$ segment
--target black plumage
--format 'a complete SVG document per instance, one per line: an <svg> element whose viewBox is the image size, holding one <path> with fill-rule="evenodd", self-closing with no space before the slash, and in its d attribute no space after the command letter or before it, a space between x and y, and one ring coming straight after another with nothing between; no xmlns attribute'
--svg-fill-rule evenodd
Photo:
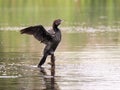
<svg viewBox="0 0 120 90"><path fill-rule="evenodd" d="M27 28L20 30L21 34L26 34L33 35L36 39L40 41L46 45L43 52L43 56L39 64L38 63L38 67L42 67L40 66L43 65L46 60L47 56L50 55L52 56L50 57L54 59L54 53L57 47L61 40L61 32L59 28L58 27L61 23L62 20L58 19L53 22L52 30L46 31L44 27L41 25L31 26Z"/></svg>

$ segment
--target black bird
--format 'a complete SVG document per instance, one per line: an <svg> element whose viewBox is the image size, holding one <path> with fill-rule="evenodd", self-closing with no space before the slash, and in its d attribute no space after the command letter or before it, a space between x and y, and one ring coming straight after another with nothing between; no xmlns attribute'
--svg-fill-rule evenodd
<svg viewBox="0 0 120 90"><path fill-rule="evenodd" d="M60 19L58 19L53 22L52 30L46 31L44 27L41 25L27 27L27 28L20 30L21 34L26 34L33 35L36 39L40 41L46 45L43 52L43 56L41 60L38 65L38 67L41 67L45 62L48 55L51 55L51 59L55 60L54 57L54 53L57 47L61 40L61 32L59 28L58 27L61 23L62 20Z"/></svg>

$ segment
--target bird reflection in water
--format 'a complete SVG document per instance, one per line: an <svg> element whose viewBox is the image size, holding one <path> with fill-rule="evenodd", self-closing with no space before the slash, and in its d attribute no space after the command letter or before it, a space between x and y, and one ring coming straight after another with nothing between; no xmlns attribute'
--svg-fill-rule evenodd
<svg viewBox="0 0 120 90"><path fill-rule="evenodd" d="M40 69L40 73L42 73L44 78L46 89L47 90L60 90L58 85L55 80L55 57L53 55L51 58L51 65L50 63L51 66L50 71L50 75L48 75L48 72L44 69L46 68L42 67Z"/></svg>

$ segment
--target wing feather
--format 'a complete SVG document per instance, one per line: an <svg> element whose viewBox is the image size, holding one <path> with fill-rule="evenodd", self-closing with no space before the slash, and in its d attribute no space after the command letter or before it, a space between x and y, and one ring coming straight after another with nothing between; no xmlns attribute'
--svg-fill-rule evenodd
<svg viewBox="0 0 120 90"><path fill-rule="evenodd" d="M21 30L20 31L21 34L25 34L32 35L38 40L45 44L47 44L47 42L52 41L53 37L50 33L48 33L42 25L39 25L35 26L31 26Z"/></svg>

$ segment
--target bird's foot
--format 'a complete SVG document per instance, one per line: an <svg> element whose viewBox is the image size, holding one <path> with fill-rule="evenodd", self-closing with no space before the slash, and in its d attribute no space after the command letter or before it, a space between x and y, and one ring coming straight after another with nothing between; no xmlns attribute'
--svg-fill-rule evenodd
<svg viewBox="0 0 120 90"><path fill-rule="evenodd" d="M51 62L50 62L47 64L51 65L51 69L54 69L55 68L55 64Z"/></svg>
<svg viewBox="0 0 120 90"><path fill-rule="evenodd" d="M44 72L44 68L40 65L38 65L38 69L39 68L41 72Z"/></svg>
<svg viewBox="0 0 120 90"><path fill-rule="evenodd" d="M40 65L38 65L38 68L42 68L42 66Z"/></svg>
<svg viewBox="0 0 120 90"><path fill-rule="evenodd" d="M40 72L42 72L45 76L46 73L43 67L38 67L40 68Z"/></svg>
<svg viewBox="0 0 120 90"><path fill-rule="evenodd" d="M49 62L48 63L49 65L53 65L53 63Z"/></svg>

